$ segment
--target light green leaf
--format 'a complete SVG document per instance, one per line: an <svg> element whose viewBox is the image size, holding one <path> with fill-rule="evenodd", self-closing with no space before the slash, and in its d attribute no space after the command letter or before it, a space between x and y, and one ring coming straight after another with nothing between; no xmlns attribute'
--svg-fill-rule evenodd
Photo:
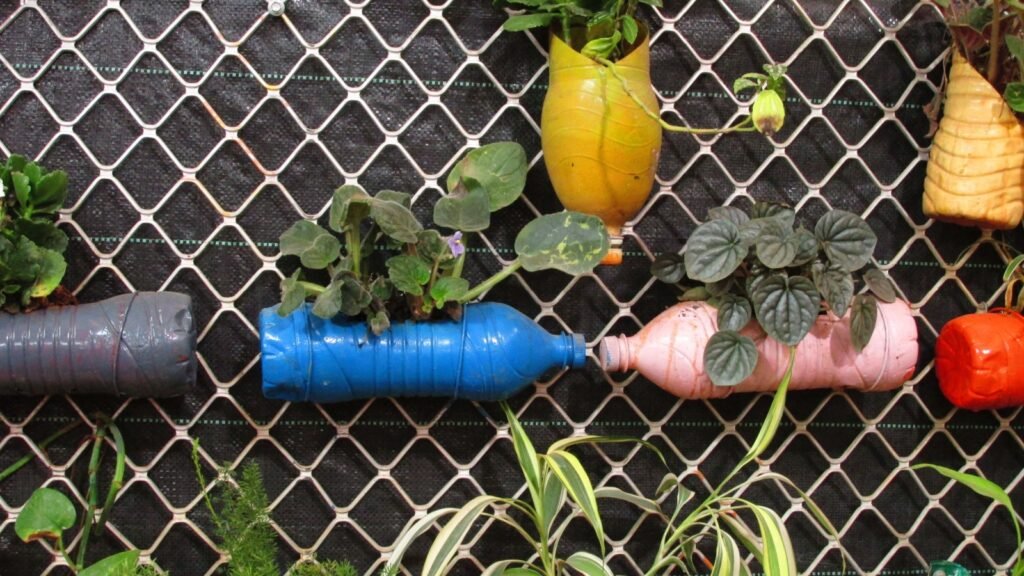
<svg viewBox="0 0 1024 576"><path fill-rule="evenodd" d="M526 480L535 508L543 505L544 501L541 483L540 462L534 447L515 415L514 411L506 403L502 402L501 406L508 420L517 460ZM546 515L546 510L541 510L540 513Z"/></svg>
<svg viewBox="0 0 1024 576"><path fill-rule="evenodd" d="M471 151L455 165L447 179L447 186L449 193L455 192L460 180L472 180L478 183L486 194L490 212L494 212L511 204L520 197L525 187L528 170L528 160L524 148L516 142L497 142L482 146Z"/></svg>
<svg viewBox="0 0 1024 576"><path fill-rule="evenodd" d="M750 376L753 372L759 358L759 354L753 340L734 331L726 330L717 332L708 339L703 356L704 367L709 377L716 386L735 386Z"/></svg>
<svg viewBox="0 0 1024 576"><path fill-rule="evenodd" d="M854 298L851 308L851 341L856 351L860 352L869 343L875 328L877 317L877 301L875 297L869 294L861 294Z"/></svg>
<svg viewBox="0 0 1024 576"><path fill-rule="evenodd" d="M598 557L588 552L578 551L565 560L568 565L586 576L612 576L611 572L605 563Z"/></svg>
<svg viewBox="0 0 1024 576"><path fill-rule="evenodd" d="M312 309L312 313L319 318L328 319L334 318L341 311L342 303L342 283L332 281L322 293L317 296Z"/></svg>
<svg viewBox="0 0 1024 576"><path fill-rule="evenodd" d="M881 270L872 267L864 273L863 278L870 291L880 300L887 303L891 303L895 301L897 297L895 287L886 275Z"/></svg>
<svg viewBox="0 0 1024 576"><path fill-rule="evenodd" d="M522 31L533 28L549 26L556 18L558 14L548 13L542 13L538 14L527 14L510 16L503 25L503 29L511 32Z"/></svg>
<svg viewBox="0 0 1024 576"><path fill-rule="evenodd" d="M732 294L725 294L716 298L715 304L717 308L717 326L719 330L730 331L740 331L748 324L752 316L752 310L750 301L746 298Z"/></svg>
<svg viewBox="0 0 1024 576"><path fill-rule="evenodd" d="M811 329L818 315L821 298L813 283L803 276L795 276L787 277L781 274L775 274L762 281L750 295L758 321L769 336L781 343L791 346L797 345Z"/></svg>
<svg viewBox="0 0 1024 576"><path fill-rule="evenodd" d="M542 505L540 508L541 519L542 523L550 533L551 528L555 519L565 503L567 494L564 486L550 470L545 475L543 488Z"/></svg>
<svg viewBox="0 0 1024 576"><path fill-rule="evenodd" d="M78 576L120 576L124 574L133 574L136 567L137 567L140 554L140 550L128 550L107 557L95 563L78 573Z"/></svg>
<svg viewBox="0 0 1024 576"><path fill-rule="evenodd" d="M685 291L679 296L679 301L683 302L696 301L707 301L711 296L709 290L704 286L696 286Z"/></svg>
<svg viewBox="0 0 1024 576"><path fill-rule="evenodd" d="M1011 82L1006 85L1003 95L1003 98L1009 107L1015 112L1020 112L1024 111L1024 82Z"/></svg>
<svg viewBox="0 0 1024 576"><path fill-rule="evenodd" d="M461 507L445 525L432 544L424 561L423 576L441 576L446 573L451 562L468 533L475 523L487 508L504 500L494 496L482 495L474 498Z"/></svg>
<svg viewBox="0 0 1024 576"><path fill-rule="evenodd" d="M39 248L39 252L41 259L39 260L40 266L35 283L29 288L29 296L36 298L46 297L51 294L57 287L60 283L66 271L67 264L62 255L55 251L44 248Z"/></svg>
<svg viewBox="0 0 1024 576"><path fill-rule="evenodd" d="M63 531L72 527L75 523L76 513L74 506L68 497L56 490L44 487L35 490L20 512L15 523L15 532L24 542L28 542L39 539L47 539L56 540L61 536Z"/></svg>
<svg viewBox="0 0 1024 576"><path fill-rule="evenodd" d="M431 272L431 267L429 263L419 256L406 254L390 257L386 262L389 278L396 289L407 294L418 295L423 295L423 286L430 280Z"/></svg>
<svg viewBox="0 0 1024 576"><path fill-rule="evenodd" d="M389 201L397 203L406 208L411 208L411 201L412 195L408 193L394 190L385 189L378 191L373 198L380 201Z"/></svg>
<svg viewBox="0 0 1024 576"><path fill-rule="evenodd" d="M834 540L838 541L839 537L838 532L826 515L812 498L801 489L789 478L779 473L767 472L769 473L759 474L750 481L776 480L793 490L802 500L815 519L829 534Z"/></svg>
<svg viewBox="0 0 1024 576"><path fill-rule="evenodd" d="M738 268L748 251L741 241L738 227L730 220L720 219L701 224L693 233L686 244L685 261L687 277L704 282L713 282L721 280L729 276Z"/></svg>
<svg viewBox="0 0 1024 576"><path fill-rule="evenodd" d="M797 576L795 555L789 535L783 522L776 512L768 508L751 503L751 509L758 523L764 547L763 558L763 568L766 576Z"/></svg>
<svg viewBox="0 0 1024 576"><path fill-rule="evenodd" d="M711 576L740 576L741 570L742 560L739 549L734 539L726 532L719 530L717 533L717 544L715 560Z"/></svg>
<svg viewBox="0 0 1024 576"><path fill-rule="evenodd" d="M1015 257L1009 262L1004 270L1002 279L1004 283L1009 280L1011 276L1020 266L1023 261L1024 263L1024 254L1020 254Z"/></svg>
<svg viewBox="0 0 1024 576"><path fill-rule="evenodd" d="M521 566L525 563L520 560L503 560L490 564L481 574L481 576L504 576L510 574L512 570L530 570ZM537 572L530 572L531 575Z"/></svg>
<svg viewBox="0 0 1024 576"><path fill-rule="evenodd" d="M768 412L756 438L748 452L741 461L738 467L744 466L758 457L766 450L773 440L784 413L785 401L795 362L796 351L795 347L790 347L790 351L787 369L776 391Z"/></svg>
<svg viewBox="0 0 1024 576"><path fill-rule="evenodd" d="M19 204L23 210L31 207L30 191L31 191L29 178L20 172L12 172L11 177L16 198Z"/></svg>
<svg viewBox="0 0 1024 576"><path fill-rule="evenodd" d="M622 18L622 31L625 41L629 44L633 44L636 40L639 34L639 26L636 20L628 14Z"/></svg>
<svg viewBox="0 0 1024 576"><path fill-rule="evenodd" d="M569 496L581 511L593 528L602 551L604 550L604 536L603 527L592 485L580 461L571 453L564 451L550 451L544 457L550 468L566 488Z"/></svg>
<svg viewBox="0 0 1024 576"><path fill-rule="evenodd" d="M541 270L556 269L574 276L589 272L604 258L609 248L609 240L607 232L601 220L597 217L576 212L568 211L540 216L526 225L516 237L514 248L524 269L531 272Z"/></svg>
<svg viewBox="0 0 1024 576"><path fill-rule="evenodd" d="M329 232L313 222L305 220L299 220L280 236L280 251L282 255L298 255L303 266L312 269L324 269L330 264L339 258L341 245L338 239Z"/></svg>
<svg viewBox="0 0 1024 576"><path fill-rule="evenodd" d="M491 220L491 212L488 206L488 197L486 191L481 187L474 184L467 195L460 197L451 195L441 198L435 203L433 215L435 225L465 232L482 231L489 227Z"/></svg>
<svg viewBox="0 0 1024 576"><path fill-rule="evenodd" d="M657 502L639 495L630 493L615 487L606 486L594 490L595 497L598 499L611 499L618 500L629 503L646 512L657 514L662 514L661 509Z"/></svg>
<svg viewBox="0 0 1024 576"><path fill-rule="evenodd" d="M354 185L345 185L336 189L332 197L332 201L329 213L329 227L339 233L344 231L347 225L356 225L369 214L369 206L371 199L361 187Z"/></svg>
<svg viewBox="0 0 1024 576"><path fill-rule="evenodd" d="M288 316L305 302L306 294L305 288L299 282L299 278L302 270L297 269L290 277L286 277L281 280L280 287L282 294L281 303L277 310L277 314L282 317Z"/></svg>
<svg viewBox="0 0 1024 576"><path fill-rule="evenodd" d="M410 546L421 536L431 530L435 522L439 521L442 517L455 514L459 509L449 507L436 510L428 513L420 519L411 522L403 531L399 536L395 543L391 556L386 567L396 567L400 565L403 557Z"/></svg>
<svg viewBox="0 0 1024 576"><path fill-rule="evenodd" d="M824 214L818 221L815 227L815 236L822 246L830 261L850 271L857 271L869 262L875 247L877 239L873 231L862 218L853 213L841 210L833 210Z"/></svg>
<svg viewBox="0 0 1024 576"><path fill-rule="evenodd" d="M456 302L468 292L470 286L466 278L446 276L437 280L430 288L430 295L437 307L441 307L447 302Z"/></svg>
<svg viewBox="0 0 1024 576"><path fill-rule="evenodd" d="M410 243L416 243L418 234L423 228L410 209L396 202L388 200L379 200L375 199L370 208L370 216L387 236L401 242Z"/></svg>
<svg viewBox="0 0 1024 576"><path fill-rule="evenodd" d="M587 444L588 445L629 443L636 443L650 450L664 463L665 461L663 455L657 447L651 443L642 439L634 437L616 436L608 436L586 435L572 436L553 442L549 447L549 452L556 451L562 451L574 446Z"/></svg>

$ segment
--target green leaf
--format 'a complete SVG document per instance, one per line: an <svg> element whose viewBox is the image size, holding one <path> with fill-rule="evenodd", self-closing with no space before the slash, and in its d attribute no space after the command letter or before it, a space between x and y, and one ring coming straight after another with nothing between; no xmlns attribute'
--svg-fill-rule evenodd
<svg viewBox="0 0 1024 576"><path fill-rule="evenodd" d="M393 286L389 278L383 277L377 277L369 284L369 290L372 296L382 301L386 301L391 298L393 291Z"/></svg>
<svg viewBox="0 0 1024 576"><path fill-rule="evenodd" d="M711 294L705 286L699 286L685 290L679 298L679 302L698 301L707 301L711 296Z"/></svg>
<svg viewBox="0 0 1024 576"><path fill-rule="evenodd" d="M480 186L472 185L471 191L463 197L458 197L450 195L441 198L435 203L433 215L435 225L465 232L469 232L486 230L490 224L491 212L488 204L489 200L486 191Z"/></svg>
<svg viewBox="0 0 1024 576"><path fill-rule="evenodd" d="M428 260L436 262L441 260L450 253L446 241L437 230L430 229L419 232L417 243L417 253Z"/></svg>
<svg viewBox="0 0 1024 576"><path fill-rule="evenodd" d="M342 304L342 283L332 281L323 292L318 295L315 301L311 312L316 316L325 319L331 319L338 315L341 310Z"/></svg>
<svg viewBox="0 0 1024 576"><path fill-rule="evenodd" d="M301 220L296 222L280 236L280 251L282 255L298 255L303 266L310 269L325 269L330 264L339 258L341 245L338 239L329 232L315 223L305 220Z"/></svg>
<svg viewBox="0 0 1024 576"><path fill-rule="evenodd" d="M74 506L68 497L56 490L44 487L35 490L18 515L15 525L15 532L24 542L28 542L39 539L50 539L55 540L61 537L63 531L70 528L75 524L76 514Z"/></svg>
<svg viewBox="0 0 1024 576"><path fill-rule="evenodd" d="M35 186L32 202L34 212L50 214L59 210L65 202L68 182L68 175L63 171L58 170L49 173L39 179Z"/></svg>
<svg viewBox="0 0 1024 576"><path fill-rule="evenodd" d="M66 271L67 264L63 257L60 253L44 248L40 248L41 259L40 266L35 282L29 289L28 293L30 297L37 298L45 297L51 294L59 285Z"/></svg>
<svg viewBox="0 0 1024 576"><path fill-rule="evenodd" d="M685 278L685 262L683 256L675 253L667 253L657 256L651 265L650 271L653 276L659 280L671 284L677 284Z"/></svg>
<svg viewBox="0 0 1024 576"><path fill-rule="evenodd" d="M726 532L719 530L717 532L717 545L714 565L710 576L740 576L741 570L742 560L739 549L734 539Z"/></svg>
<svg viewBox="0 0 1024 576"><path fill-rule="evenodd" d="M818 255L818 244L817 240L812 233L800 227L794 234L795 238L794 242L797 248L796 254L790 266L802 266L814 260Z"/></svg>
<svg viewBox="0 0 1024 576"><path fill-rule="evenodd" d="M30 182L34 187L39 181L42 175L41 167L34 162L28 162L21 170L22 173L29 177Z"/></svg>
<svg viewBox="0 0 1024 576"><path fill-rule="evenodd" d="M787 277L781 274L775 274L762 281L750 295L758 321L769 336L781 343L791 346L798 344L810 330L817 317L821 299L819 294L810 280L802 276Z"/></svg>
<svg viewBox="0 0 1024 576"><path fill-rule="evenodd" d="M708 220L718 220L722 219L731 221L738 226L742 225L750 220L749 216L742 210L733 206L720 206L708 210Z"/></svg>
<svg viewBox="0 0 1024 576"><path fill-rule="evenodd" d="M1017 36L1009 35L1005 35L1005 42L1008 50L1019 63L1024 63L1024 39Z"/></svg>
<svg viewBox="0 0 1024 576"><path fill-rule="evenodd" d="M534 447L512 409L502 401L501 406L507 418L517 460L526 480L535 508L539 505L543 505L543 492L540 462ZM539 511L546 516L548 511Z"/></svg>
<svg viewBox="0 0 1024 576"><path fill-rule="evenodd" d="M702 224L693 233L686 244L685 261L686 273L689 278L704 282L713 282L726 278L738 268L748 251L743 245L740 239L739 229L732 221L721 219Z"/></svg>
<svg viewBox="0 0 1024 576"><path fill-rule="evenodd" d="M431 270L430 264L421 257L413 255L398 255L387 260L386 265L388 269L389 278L394 285L396 289L407 294L422 295L423 291L422 287L430 280Z"/></svg>
<svg viewBox="0 0 1024 576"><path fill-rule="evenodd" d="M534 14L514 15L509 17L503 25L504 30L513 32L522 31L533 28L549 26L557 18L557 14L543 13L539 14Z"/></svg>
<svg viewBox="0 0 1024 576"><path fill-rule="evenodd" d="M441 530L431 546L424 562L422 576L441 576L445 574L451 562L469 531L487 508L495 504L501 503L503 499L494 496L482 495L474 498L460 508Z"/></svg>
<svg viewBox="0 0 1024 576"><path fill-rule="evenodd" d="M67 249L68 237L63 231L51 222L47 220L32 220L20 218L14 222L14 229L16 234L27 237L40 247L49 249L59 253L63 253Z"/></svg>
<svg viewBox="0 0 1024 576"><path fill-rule="evenodd" d="M767 225L762 228L755 247L757 256L763 265L771 269L780 269L791 265L797 254L798 247L796 235L786 228L779 221L773 219Z"/></svg>
<svg viewBox="0 0 1024 576"><path fill-rule="evenodd" d="M824 300L836 316L842 317L849 307L854 294L854 283L852 275L844 269L834 264L828 265L817 261L812 267L812 276L816 287Z"/></svg>
<svg viewBox="0 0 1024 576"><path fill-rule="evenodd" d="M544 457L553 472L565 487L570 498L580 509L582 513L594 529L596 537L603 552L604 549L604 534L602 522L591 482L578 458L569 452L560 450L552 450Z"/></svg>
<svg viewBox="0 0 1024 576"><path fill-rule="evenodd" d="M524 148L516 142L498 142L482 146L471 151L455 165L448 177L447 184L449 193L454 193L460 181L471 180L479 183L487 195L490 212L494 212L511 204L520 197L525 187L528 169L528 160Z"/></svg>
<svg viewBox="0 0 1024 576"><path fill-rule="evenodd" d="M1024 82L1009 82L1004 90L1003 97L1009 107L1015 112L1024 112Z"/></svg>
<svg viewBox="0 0 1024 576"><path fill-rule="evenodd" d="M140 554L140 550L128 550L107 557L95 563L78 573L78 576L121 576L127 574L135 574L134 570L138 565L138 561Z"/></svg>
<svg viewBox="0 0 1024 576"><path fill-rule="evenodd" d="M394 544L394 548L385 569L386 572L389 568L397 568L400 564L405 553L408 549L420 536L433 529L433 524L445 516L456 514L458 509L448 507L429 512L421 518L410 523L400 534Z"/></svg>
<svg viewBox="0 0 1024 576"><path fill-rule="evenodd" d="M751 219L773 218L778 219L786 228L792 228L795 221L795 211L790 207L784 204L775 202L756 202L751 211Z"/></svg>
<svg viewBox="0 0 1024 576"><path fill-rule="evenodd" d="M599 558L591 553L582 551L578 551L565 560L568 565L586 576L612 576L612 573L606 564Z"/></svg>
<svg viewBox="0 0 1024 576"><path fill-rule="evenodd" d="M761 82L751 78L747 77L749 75L745 75L734 80L733 91L736 95L748 89L757 89L761 86Z"/></svg>
<svg viewBox="0 0 1024 576"><path fill-rule="evenodd" d="M370 206L370 216L386 235L401 242L410 243L417 243L417 235L423 228L410 209L397 202L386 200L375 200Z"/></svg>
<svg viewBox="0 0 1024 576"><path fill-rule="evenodd" d="M301 270L297 269L290 277L286 277L281 280L280 287L282 294L281 303L277 310L277 314L282 317L288 316L305 302L306 294L305 288L299 282Z"/></svg>
<svg viewBox="0 0 1024 576"><path fill-rule="evenodd" d="M602 58L607 59L615 49L621 40L621 34L617 31L610 37L602 37L591 40L584 45L580 52L583 56L593 59Z"/></svg>
<svg viewBox="0 0 1024 576"><path fill-rule="evenodd" d="M622 20L622 29L623 37L628 44L633 44L637 40L639 33L639 26L636 20L631 15L625 15Z"/></svg>
<svg viewBox="0 0 1024 576"><path fill-rule="evenodd" d="M30 191L31 191L29 178L20 172L12 172L11 176L16 198L23 211L31 207L30 198Z"/></svg>
<svg viewBox="0 0 1024 576"><path fill-rule="evenodd" d="M430 288L430 295L437 307L441 307L447 302L457 302L470 288L469 283L465 278L446 276L438 279Z"/></svg>
<svg viewBox="0 0 1024 576"><path fill-rule="evenodd" d="M735 386L750 376L753 372L759 358L759 354L755 344L750 338L730 330L720 331L708 338L703 357L704 367L709 377L716 386Z"/></svg>
<svg viewBox="0 0 1024 576"><path fill-rule="evenodd" d="M717 310L717 325L719 330L734 331L741 331L749 322L752 315L752 309L749 300L746 298L732 294L726 294L716 298L716 304Z"/></svg>
<svg viewBox="0 0 1024 576"><path fill-rule="evenodd" d="M375 199L381 201L389 201L397 203L406 208L411 208L411 202L412 196L410 193L386 189L378 191L374 198Z"/></svg>
<svg viewBox="0 0 1024 576"><path fill-rule="evenodd" d="M545 475L543 483L542 494L542 504L540 512L543 525L546 526L549 534L554 521L563 507L567 498L567 494L564 486L553 473L549 470Z"/></svg>
<svg viewBox="0 0 1024 576"><path fill-rule="evenodd" d="M815 236L821 244L831 262L835 263L849 271L858 270L869 262L876 244L877 239L874 233L864 220L855 214L841 210L833 210L823 215L818 221L815 227Z"/></svg>
<svg viewBox="0 0 1024 576"><path fill-rule="evenodd" d="M895 287L884 272L876 268L870 268L864 273L863 278L867 286L874 295L880 300L887 303L891 303L895 301L897 297Z"/></svg>
<svg viewBox="0 0 1024 576"><path fill-rule="evenodd" d="M595 489L594 494L597 499L613 499L629 503L646 512L654 514L661 514L662 510L656 501L644 497L639 495L630 493L618 488L609 486L599 488Z"/></svg>
<svg viewBox="0 0 1024 576"><path fill-rule="evenodd" d="M764 506L752 504L751 509L758 523L764 547L763 558L763 567L765 576L795 576L797 573L795 556L790 538L783 522L776 512Z"/></svg>
<svg viewBox="0 0 1024 576"><path fill-rule="evenodd" d="M854 298L851 308L851 341L856 351L860 352L869 342L874 331L877 317L877 301L874 296L867 294L861 294Z"/></svg>
<svg viewBox="0 0 1024 576"><path fill-rule="evenodd" d="M356 225L370 213L370 198L361 187L354 185L345 185L337 188L334 192L329 213L329 227L339 233L344 232L347 227Z"/></svg>
<svg viewBox="0 0 1024 576"><path fill-rule="evenodd" d="M1020 254L1013 258L1008 264L1004 270L1002 278L1002 282L1008 282L1011 276L1020 266L1023 261L1024 263L1024 254Z"/></svg>
<svg viewBox="0 0 1024 576"><path fill-rule="evenodd" d="M541 216L527 224L516 237L514 248L524 269L531 272L548 269L556 269L571 275L579 275L591 271L607 254L609 247L609 240L607 232L601 220L597 217L576 212L566 211L558 213Z"/></svg>
<svg viewBox="0 0 1024 576"><path fill-rule="evenodd" d="M390 327L390 320L386 312L382 311L377 311L369 319L370 326L373 333L378 336Z"/></svg>
<svg viewBox="0 0 1024 576"><path fill-rule="evenodd" d="M992 22L993 16L992 8L988 6L976 7L969 10L960 18L959 23L966 26L979 33L984 33L984 29Z"/></svg>

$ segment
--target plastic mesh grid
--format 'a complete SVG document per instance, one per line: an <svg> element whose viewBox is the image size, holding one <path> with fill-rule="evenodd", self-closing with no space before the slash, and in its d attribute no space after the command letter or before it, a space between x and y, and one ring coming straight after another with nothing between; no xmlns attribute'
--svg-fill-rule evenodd
<svg viewBox="0 0 1024 576"><path fill-rule="evenodd" d="M84 301L135 289L179 289L193 294L200 326L201 385L186 398L159 401L98 398L2 399L0 467L31 451L53 430L99 411L115 415L127 435L130 474L113 513L111 533L95 554L132 546L173 574L212 574L222 565L189 461L190 438L201 438L205 463L258 461L265 476L285 562L309 556L350 559L363 569L379 568L408 518L483 493L521 494L511 443L492 406L440 400L381 400L322 406L269 402L260 396L256 313L277 299L277 237L295 218L322 216L332 189L343 182L414 192L421 217L442 193L439 181L464 149L507 138L522 142L533 159L528 191L489 232L473 237L469 274L493 273L508 256L515 232L531 215L559 209L539 155L539 117L547 80L543 37L500 32L503 17L486 2L427 0L291 1L284 17L269 16L260 0L101 1L7 0L0 3L0 143L4 153L21 152L71 173L71 199L60 220L72 239L68 283ZM918 312L923 354L914 386L875 396L816 391L792 395L776 446L761 464L788 475L815 498L839 529L851 572L890 574L924 573L929 559L953 558L982 571L1006 569L1015 550L1008 516L969 492L907 469L911 462L928 461L981 472L1021 500L1024 457L1019 410L973 414L954 410L940 395L930 366L936 329L954 315L990 306L1001 297L1002 242L1019 243L1019 234L993 235L931 222L919 210L929 123L923 112L942 80L943 26L928 2L867 0L665 1L665 8L645 13L652 30L653 77L667 118L702 125L722 124L745 110L727 89L732 79L770 59L790 64L789 117L774 145L755 135L708 138L666 135L656 193L626 233L626 263L573 280L557 274L519 273L488 295L513 304L549 328L581 331L592 346L606 334L631 333L674 302L674 291L651 280L646 268L655 254L677 250L711 206L761 199L788 201L811 221L830 205L861 213L880 236L877 260ZM711 485L743 454L767 408L768 397L746 396L711 402L680 402L636 375L605 375L591 356L586 369L545 381L512 402L540 448L568 433L638 434L663 447L671 467L697 489ZM0 573L64 573L44 544L20 545L12 529L19 508L40 483L63 490L82 502L88 450L72 433L0 487ZM831 574L841 569L840 555L799 504L773 485L746 492L776 506L794 535L801 571ZM615 573L642 573L660 528L653 520L611 505L605 512ZM650 492L663 471L647 451L591 449L582 458L601 483ZM463 551L459 572L476 574L490 561L523 551L497 526L490 526ZM586 529L570 529L570 546L590 542Z"/></svg>

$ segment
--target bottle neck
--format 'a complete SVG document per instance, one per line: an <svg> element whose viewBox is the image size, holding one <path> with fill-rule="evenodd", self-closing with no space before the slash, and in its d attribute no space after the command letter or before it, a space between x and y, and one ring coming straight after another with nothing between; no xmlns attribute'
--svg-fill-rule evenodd
<svg viewBox="0 0 1024 576"><path fill-rule="evenodd" d="M632 363L631 352L628 338L622 334L618 336L610 336L603 339L599 348L599 363L605 372L624 372L630 369Z"/></svg>
<svg viewBox="0 0 1024 576"><path fill-rule="evenodd" d="M581 334L565 333L556 336L556 347L555 355L559 362L561 368L582 368L586 362L586 343L584 338Z"/></svg>

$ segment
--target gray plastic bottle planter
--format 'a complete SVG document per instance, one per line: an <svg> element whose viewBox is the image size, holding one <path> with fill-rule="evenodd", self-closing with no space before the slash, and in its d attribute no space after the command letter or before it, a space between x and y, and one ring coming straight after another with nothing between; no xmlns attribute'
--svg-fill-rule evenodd
<svg viewBox="0 0 1024 576"><path fill-rule="evenodd" d="M25 314L0 314L0 395L93 394L109 394L136 397L168 397L184 394L195 384L197 367L196 350L196 333L189 296L171 292L141 292L117 296L97 303L45 309Z"/></svg>

